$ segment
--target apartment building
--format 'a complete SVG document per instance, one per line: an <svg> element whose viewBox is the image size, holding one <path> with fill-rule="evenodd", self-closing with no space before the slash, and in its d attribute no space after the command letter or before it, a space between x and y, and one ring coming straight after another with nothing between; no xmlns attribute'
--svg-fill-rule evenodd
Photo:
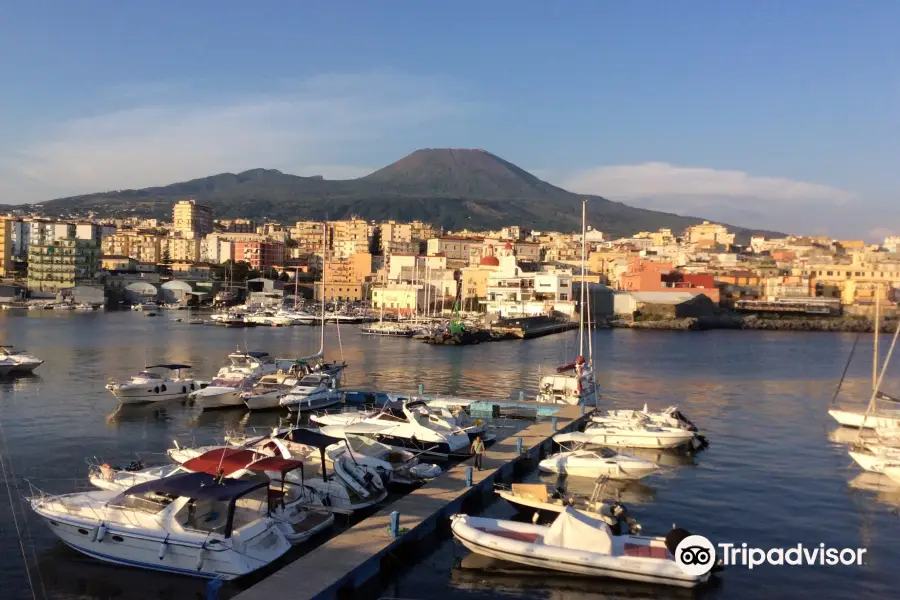
<svg viewBox="0 0 900 600"><path fill-rule="evenodd" d="M684 236L686 242L692 244L697 244L701 242L710 242L727 246L733 245L734 241L735 235L728 232L727 228L721 225L705 221L701 224L686 228Z"/></svg>
<svg viewBox="0 0 900 600"><path fill-rule="evenodd" d="M186 238L201 237L213 232L212 210L207 206L196 203L194 200L183 200L175 203L173 207L173 233L178 234Z"/></svg>
<svg viewBox="0 0 900 600"><path fill-rule="evenodd" d="M101 247L103 255L112 256L126 256L140 262L157 264L161 262L163 257L163 245L166 238L159 234L151 231L129 230L119 230L115 234L103 237Z"/></svg>
<svg viewBox="0 0 900 600"><path fill-rule="evenodd" d="M40 243L29 243L27 288L32 292L54 293L93 279L99 266L99 248L94 240L83 240L71 237Z"/></svg>
<svg viewBox="0 0 900 600"><path fill-rule="evenodd" d="M0 277L6 277L12 270L12 253L13 249L12 238L12 230L13 220L4 217L0 217Z"/></svg>
<svg viewBox="0 0 900 600"><path fill-rule="evenodd" d="M323 255L325 247L325 242L323 238L323 222L315 221L298 221L290 231L291 237L297 245L300 252L304 254L316 254Z"/></svg>
<svg viewBox="0 0 900 600"><path fill-rule="evenodd" d="M274 267L279 267L284 264L285 248L283 243L276 241L265 241L261 240L251 241L242 240L234 242L234 260L238 262L242 261L249 263L252 269L259 270Z"/></svg>

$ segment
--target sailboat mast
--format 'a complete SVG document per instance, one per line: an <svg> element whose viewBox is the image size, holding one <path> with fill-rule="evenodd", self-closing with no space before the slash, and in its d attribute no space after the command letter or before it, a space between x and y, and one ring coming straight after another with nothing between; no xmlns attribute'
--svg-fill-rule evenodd
<svg viewBox="0 0 900 600"><path fill-rule="evenodd" d="M880 318L880 305L879 298L880 286L876 284L875 291L875 316L874 331L873 354L873 364L872 381L873 391L876 389L878 381L879 348Z"/></svg>
<svg viewBox="0 0 900 600"><path fill-rule="evenodd" d="M322 283L321 316L320 343L320 348L319 353L324 354L325 335L326 297L327 249L327 220L323 224L323 248Z"/></svg>
<svg viewBox="0 0 900 600"><path fill-rule="evenodd" d="M579 318L579 356L584 356L584 339L585 297L586 299L584 278L586 247L586 199L582 200L582 224L581 247L581 274L580 295Z"/></svg>

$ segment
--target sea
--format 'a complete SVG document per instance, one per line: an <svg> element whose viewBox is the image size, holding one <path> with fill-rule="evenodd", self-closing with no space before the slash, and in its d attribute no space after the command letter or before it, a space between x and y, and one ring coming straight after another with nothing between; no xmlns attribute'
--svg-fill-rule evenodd
<svg viewBox="0 0 900 600"><path fill-rule="evenodd" d="M405 599L472 600L484 598L594 600L620 598L886 598L900 590L900 489L855 468L846 451L856 432L839 429L826 412L834 403L866 403L872 386L872 336L855 334L743 331L663 332L618 330L595 330L590 339L604 406L661 408L676 404L710 440L709 448L693 457L667 458L664 472L616 491L647 534L665 534L674 524L714 541L763 549L805 547L866 548L863 566L728 566L709 587L691 591L543 573L483 570L457 543L445 538L414 562L397 565L375 597ZM89 463L161 462L175 439L182 443L215 443L228 431L276 426L279 414L248 414L242 410L204 411L185 403L120 408L104 386L110 378L122 379L153 363L191 364L198 378L210 378L235 349L264 350L278 357L298 357L317 351L320 331L314 327L230 329L188 324L184 311L150 318L138 312L3 311L0 315L0 343L19 347L46 360L33 376L0 379L0 451L5 489L0 491L0 582L3 600L38 598L66 600L134 599L173 600L206 598L203 581L104 564L80 555L60 543L23 500L36 490L56 494L85 489ZM466 347L429 346L414 340L364 336L352 325L327 327L327 358L347 361L346 388L409 392L422 385L426 392L499 399L534 396L540 375L572 357L577 349L577 330L532 340L499 342ZM497 500L483 510L494 517L513 517L513 509ZM888 367L883 390L900 396L900 378ZM589 492L593 483L571 479L569 488ZM835 392L854 345L856 349L836 399ZM227 584L222 597L233 595L241 585ZM890 344L881 343L882 359Z"/></svg>

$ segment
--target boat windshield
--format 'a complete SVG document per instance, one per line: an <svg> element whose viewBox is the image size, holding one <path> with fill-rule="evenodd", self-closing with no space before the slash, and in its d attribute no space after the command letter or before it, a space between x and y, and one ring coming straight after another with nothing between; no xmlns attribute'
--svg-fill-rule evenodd
<svg viewBox="0 0 900 600"><path fill-rule="evenodd" d="M163 379L162 375L159 373L148 371L142 371L138 373L137 377L140 377L148 379Z"/></svg>
<svg viewBox="0 0 900 600"><path fill-rule="evenodd" d="M231 532L226 530L228 524L229 502L209 499L190 500L176 515L177 522L184 528L202 532L223 534L226 538ZM266 516L268 509L268 492L266 487L261 487L237 499L234 506L234 515L232 523L232 530L241 528Z"/></svg>
<svg viewBox="0 0 900 600"><path fill-rule="evenodd" d="M215 387L223 387L242 388L246 387L247 378L235 377L230 378L224 377L214 379L210 382L210 386Z"/></svg>
<svg viewBox="0 0 900 600"><path fill-rule="evenodd" d="M152 514L159 513L169 505L175 498L169 495L150 491L142 494L128 495L125 494L118 496L109 502L110 506Z"/></svg>
<svg viewBox="0 0 900 600"><path fill-rule="evenodd" d="M242 368L247 367L254 366L255 360L249 357L241 355L234 355L230 357L233 366Z"/></svg>
<svg viewBox="0 0 900 600"><path fill-rule="evenodd" d="M303 377L297 385L310 386L317 386L323 383L327 380L327 376L321 375L309 375Z"/></svg>

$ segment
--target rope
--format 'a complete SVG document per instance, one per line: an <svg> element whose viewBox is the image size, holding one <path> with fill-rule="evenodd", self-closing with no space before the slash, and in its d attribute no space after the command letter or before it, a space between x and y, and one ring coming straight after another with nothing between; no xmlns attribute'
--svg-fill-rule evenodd
<svg viewBox="0 0 900 600"><path fill-rule="evenodd" d="M834 403L839 394L841 389L853 357L858 343L861 335L857 333L856 337L839 381L837 387L831 400L831 404L835 404Z"/></svg>
<svg viewBox="0 0 900 600"><path fill-rule="evenodd" d="M32 597L37 600L37 594L32 579L31 573L23 540L13 496L12 489L7 472L6 462L1 454L0 457L0 469L2 472L9 500L11 512L27 577ZM9 453L6 441L5 431L0 420L0 432L4 447L4 454L8 457ZM16 482L12 464L10 462L10 471L13 472L13 482L16 487L16 496L20 496L20 491ZM43 597L47 597L42 578L38 569L38 575L41 586Z"/></svg>

